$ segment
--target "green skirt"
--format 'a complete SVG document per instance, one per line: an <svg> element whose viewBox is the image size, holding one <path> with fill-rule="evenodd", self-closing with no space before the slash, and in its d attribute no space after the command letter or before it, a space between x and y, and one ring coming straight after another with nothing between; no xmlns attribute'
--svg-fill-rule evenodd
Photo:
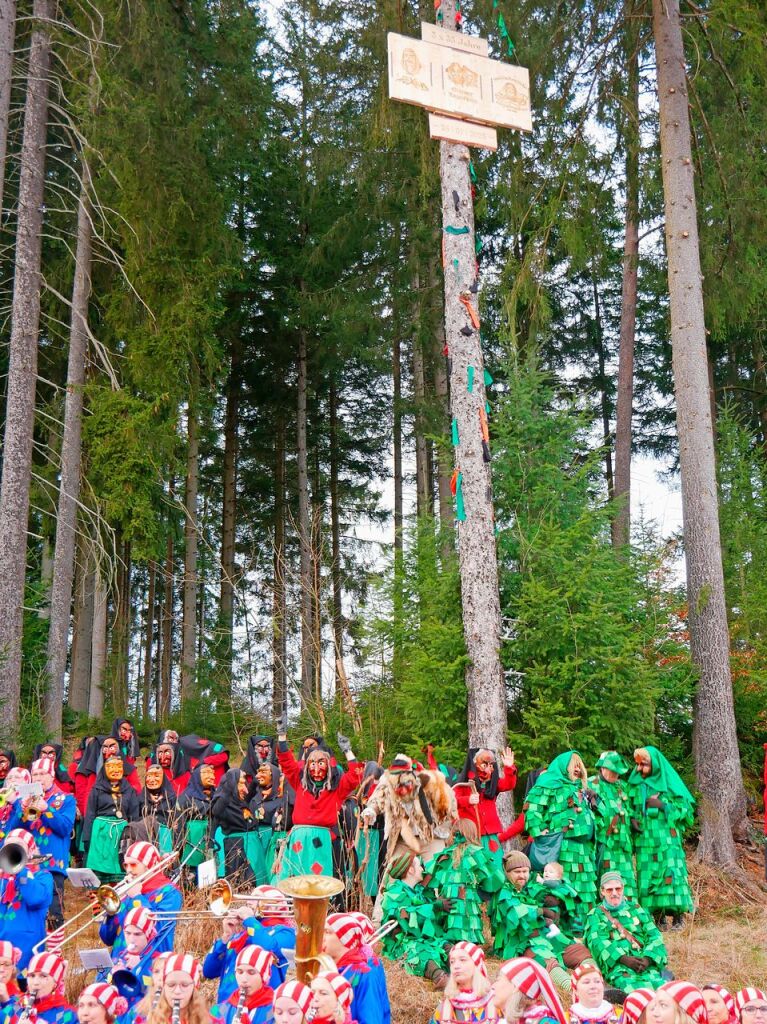
<svg viewBox="0 0 767 1024"><path fill-rule="evenodd" d="M378 892L380 842L381 832L377 829L369 829L366 831L360 830L357 837L356 846L357 856L361 871L361 882L364 894L375 900Z"/></svg>
<svg viewBox="0 0 767 1024"><path fill-rule="evenodd" d="M255 884L260 885L266 882L267 876L262 845L257 832L236 833L224 834L221 829L217 827L214 837L218 873L218 877L225 877L226 873L224 844L227 839L238 839L242 840L247 860L255 876Z"/></svg>
<svg viewBox="0 0 767 1024"><path fill-rule="evenodd" d="M207 837L209 822L205 819L187 821L186 833L182 859L188 867L195 868L206 859L207 847Z"/></svg>
<svg viewBox="0 0 767 1024"><path fill-rule="evenodd" d="M331 834L328 828L302 825L297 825L292 828L284 849L279 875L280 879L299 874L309 874L334 876Z"/></svg>
<svg viewBox="0 0 767 1024"><path fill-rule="evenodd" d="M93 823L85 865L103 878L110 877L120 877L125 873L119 858L119 851L121 835L127 824L126 820L113 817L96 817Z"/></svg>

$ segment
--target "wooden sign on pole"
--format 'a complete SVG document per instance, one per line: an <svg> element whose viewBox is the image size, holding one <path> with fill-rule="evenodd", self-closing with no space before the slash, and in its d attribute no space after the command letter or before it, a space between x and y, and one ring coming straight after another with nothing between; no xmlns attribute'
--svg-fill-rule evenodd
<svg viewBox="0 0 767 1024"><path fill-rule="evenodd" d="M454 48L396 34L388 33L389 94L391 98L427 108L431 111L480 123L530 131L532 127L528 70L469 52L457 52Z"/></svg>
<svg viewBox="0 0 767 1024"><path fill-rule="evenodd" d="M429 119L430 138L458 143L494 151L498 148L497 132L495 128L466 120L461 120L430 112Z"/></svg>

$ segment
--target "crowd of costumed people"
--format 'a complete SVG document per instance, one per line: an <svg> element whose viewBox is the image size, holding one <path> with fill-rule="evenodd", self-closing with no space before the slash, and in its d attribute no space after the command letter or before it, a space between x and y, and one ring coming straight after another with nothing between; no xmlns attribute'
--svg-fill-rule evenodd
<svg viewBox="0 0 767 1024"><path fill-rule="evenodd" d="M269 1024L389 1024L391 1017L384 964L393 960L434 987L434 1022L547 1024L767 1024L765 985L730 993L713 979L701 988L675 978L662 933L682 926L693 905L682 842L693 821L694 800L678 773L656 747L637 748L630 763L617 751L603 751L590 775L578 751L564 751L545 766L528 771L519 815L504 823L497 799L517 788L518 770L512 750L469 749L461 771L436 762L431 744L416 759L401 753L386 763L358 761L347 737L337 734L338 757L319 734L290 745L284 717L275 736L253 735L237 768L222 743L163 730L138 773L140 745L132 722L118 717L109 736L84 736L68 766L57 743L38 744L29 767L19 766L12 750L0 751L0 1023L101 1024ZM179 924L198 912L187 908L205 867L211 870L221 906L208 912L219 934L207 952L183 948ZM69 967L66 946L84 929L98 935L102 954L94 974L86 965ZM301 916L299 893L328 892L309 926ZM91 890L73 915L66 912L76 885L91 879ZM64 995L79 989L74 1006Z"/></svg>

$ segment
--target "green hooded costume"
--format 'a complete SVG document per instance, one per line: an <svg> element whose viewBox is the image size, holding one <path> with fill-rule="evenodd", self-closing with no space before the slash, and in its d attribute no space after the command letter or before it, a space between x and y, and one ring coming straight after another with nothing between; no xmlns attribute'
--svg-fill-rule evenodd
<svg viewBox="0 0 767 1024"><path fill-rule="evenodd" d="M484 846L471 844L459 833L450 845L430 860L424 867L427 879L426 886L440 898L451 900L452 906L445 916L444 931L447 939L452 942L467 940L481 946L484 942L482 922L482 901L500 890L506 881L505 876L495 857Z"/></svg>
<svg viewBox="0 0 767 1024"><path fill-rule="evenodd" d="M628 792L632 817L641 829L635 836L636 870L639 902L652 913L671 913L676 915L691 911L694 906L689 886L686 861L683 846L683 835L693 822L694 799L677 773L662 753L653 746L642 748L650 755L652 769L650 775L645 779L635 767L628 781ZM660 807L648 806L648 801L655 796L660 803Z"/></svg>
<svg viewBox="0 0 767 1024"><path fill-rule="evenodd" d="M526 831L534 839L545 831L562 834L561 848L556 859L562 864L565 879L573 888L585 914L594 904L596 899L596 879L594 843L595 825L593 812L584 794L581 780L572 781L567 773L570 761L579 752L570 750L558 755L538 778L529 793L524 806Z"/></svg>
<svg viewBox="0 0 767 1024"><path fill-rule="evenodd" d="M587 916L584 940L608 983L628 993L640 987L658 988L664 981L661 972L667 964L667 953L662 936L651 916L644 908L632 900L626 898L618 908L609 906L606 902L597 905ZM619 962L625 957L629 958L629 965ZM632 963L631 958L638 959L640 963Z"/></svg>
<svg viewBox="0 0 767 1024"><path fill-rule="evenodd" d="M443 969L447 966L447 944L439 919L443 914L423 885L410 886L401 879L389 877L382 895L382 922L397 920L398 928L383 938L383 954L390 959L402 961L405 968L411 974L422 977L431 960Z"/></svg>
<svg viewBox="0 0 767 1024"><path fill-rule="evenodd" d="M629 798L623 783L620 778L615 782L607 782L600 773L589 779L589 787L599 795L595 811L597 862L597 876L608 870L619 870L624 882L626 896L633 898L637 895L634 870ZM626 775L630 767L617 751L603 751L596 764L597 769L604 768L615 772L620 776Z"/></svg>

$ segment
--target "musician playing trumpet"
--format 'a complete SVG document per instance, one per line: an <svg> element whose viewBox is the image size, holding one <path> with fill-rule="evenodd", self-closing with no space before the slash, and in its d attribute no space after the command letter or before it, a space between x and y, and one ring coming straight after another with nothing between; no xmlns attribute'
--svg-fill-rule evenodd
<svg viewBox="0 0 767 1024"><path fill-rule="evenodd" d="M236 959L235 974L237 986L226 1001L213 1006L210 1013L211 1020L227 1024L266 1024L272 1022L272 1004L274 991L269 984L273 960L272 953L256 945L243 947Z"/></svg>
<svg viewBox="0 0 767 1024"><path fill-rule="evenodd" d="M151 913L180 910L184 901L178 887L158 867L158 871L129 886L123 896L120 910L115 914L107 915L99 930L101 941L112 948L113 959L124 952L126 944L124 930L126 915L135 907L143 907ZM138 879L160 864L162 857L156 846L144 841L140 841L129 845L124 857L127 883L132 878ZM171 920L163 930L154 947L155 951L159 953L174 949L175 921Z"/></svg>
<svg viewBox="0 0 767 1024"><path fill-rule="evenodd" d="M46 936L46 919L53 895L54 886L50 872L35 860L40 854L33 838L25 829L16 828L7 834L0 850L0 940L12 941L21 951L19 969L25 968L32 957L33 947Z"/></svg>

